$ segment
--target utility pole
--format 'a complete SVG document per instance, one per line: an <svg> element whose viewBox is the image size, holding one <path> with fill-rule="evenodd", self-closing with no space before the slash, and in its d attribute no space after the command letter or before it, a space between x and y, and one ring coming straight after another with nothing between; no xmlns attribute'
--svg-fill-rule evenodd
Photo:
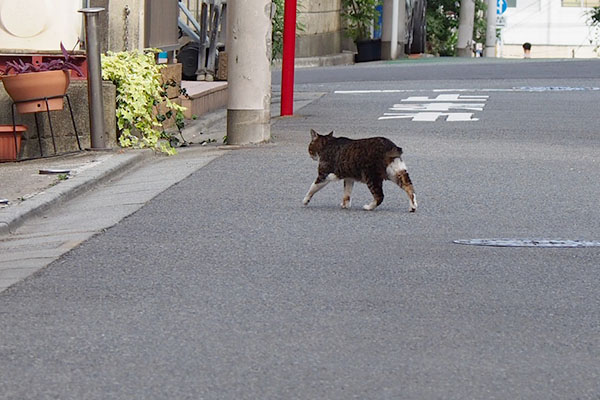
<svg viewBox="0 0 600 400"><path fill-rule="evenodd" d="M496 43L496 29L497 7L497 0L487 0L487 19L486 38L486 42L484 52L484 57L495 57Z"/></svg>
<svg viewBox="0 0 600 400"><path fill-rule="evenodd" d="M405 2L398 0L384 0L383 4L382 19L382 59L387 60L397 59L398 57L405 52L403 47L404 43L405 30L404 29L406 16L405 7Z"/></svg>
<svg viewBox="0 0 600 400"><path fill-rule="evenodd" d="M459 57L472 57L472 44L475 9L475 4L474 0L461 0L460 6L459 27L457 43L457 52Z"/></svg>
<svg viewBox="0 0 600 400"><path fill-rule="evenodd" d="M228 3L227 22L228 84L227 132L227 143L232 144L247 144L264 142L270 140L271 66L271 0L237 0Z"/></svg>

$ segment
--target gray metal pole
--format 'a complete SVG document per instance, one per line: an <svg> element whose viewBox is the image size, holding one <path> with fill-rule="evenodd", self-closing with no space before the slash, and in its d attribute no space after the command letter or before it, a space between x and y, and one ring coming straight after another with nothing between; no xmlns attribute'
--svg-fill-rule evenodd
<svg viewBox="0 0 600 400"><path fill-rule="evenodd" d="M97 21L99 13L106 9L97 6L93 8L85 8L78 11L84 14L86 35L85 44L87 56L88 72L88 94L90 121L91 143L91 149L106 149L107 132L105 131L104 118L104 112L102 90L100 43L98 39L98 34Z"/></svg>

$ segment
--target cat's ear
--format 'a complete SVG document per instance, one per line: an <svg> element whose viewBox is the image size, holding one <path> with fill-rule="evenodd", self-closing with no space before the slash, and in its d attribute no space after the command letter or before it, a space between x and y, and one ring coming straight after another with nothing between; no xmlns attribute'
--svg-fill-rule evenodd
<svg viewBox="0 0 600 400"><path fill-rule="evenodd" d="M335 131L331 131L327 136L332 137L334 132Z"/></svg>
<svg viewBox="0 0 600 400"><path fill-rule="evenodd" d="M318 137L318 133L313 129L310 130L311 138L313 140L314 140Z"/></svg>

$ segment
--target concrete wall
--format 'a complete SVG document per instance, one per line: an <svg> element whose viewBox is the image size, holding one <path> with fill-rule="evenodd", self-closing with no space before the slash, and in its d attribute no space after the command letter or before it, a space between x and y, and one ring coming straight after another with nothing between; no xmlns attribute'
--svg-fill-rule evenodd
<svg viewBox="0 0 600 400"><path fill-rule="evenodd" d="M145 0L110 0L108 3L108 10L107 49L116 52L128 50L142 49L143 47L145 12Z"/></svg>
<svg viewBox="0 0 600 400"><path fill-rule="evenodd" d="M90 134L87 89L87 80L73 80L69 87L68 92L82 148L90 148ZM50 112L51 119L58 153L78 151L77 143L71 119L66 100L64 109ZM34 114L15 114L16 123L26 125L28 129L23 136L20 159L40 157L40 151ZM117 147L115 104L116 104L116 93L115 86L109 82L103 82L105 125L108 135L108 147ZM42 148L45 156L55 154L48 122L48 113L42 112L36 114L40 125L40 135L42 139ZM4 89L4 85L0 85L0 124L12 124L12 101Z"/></svg>
<svg viewBox="0 0 600 400"><path fill-rule="evenodd" d="M97 26L98 24L98 38L100 42L100 52L105 53L108 49L108 42L109 28L108 24L109 18L109 0L90 0L89 7L100 7L106 10L98 15Z"/></svg>
<svg viewBox="0 0 600 400"><path fill-rule="evenodd" d="M594 50L595 46L557 45L543 45L533 44L532 47L530 57L533 58L598 58L598 53ZM524 54L521 44L506 45L506 44L496 50L504 58L523 58Z"/></svg>
<svg viewBox="0 0 600 400"><path fill-rule="evenodd" d="M341 9L341 0L300 0L298 3L298 21L304 25L304 31L297 31L298 36L296 40L296 57L304 57L319 56L340 53L342 49L342 34L340 13Z"/></svg>

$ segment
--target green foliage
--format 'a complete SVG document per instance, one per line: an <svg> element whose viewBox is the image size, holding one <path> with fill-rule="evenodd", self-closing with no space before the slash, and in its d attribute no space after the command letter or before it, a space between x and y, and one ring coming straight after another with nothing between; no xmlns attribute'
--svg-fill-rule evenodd
<svg viewBox="0 0 600 400"><path fill-rule="evenodd" d="M167 97L166 86L175 84L173 82L162 85L160 69L164 67L155 63L155 50L143 52L139 51L111 53L102 57L102 73L103 79L112 81L116 86L116 109L117 125L120 133L119 140L122 147L148 147L169 154L176 154L173 144L177 142L171 135L164 130L162 122L176 114L176 123L180 129L183 125L183 112L185 108L174 103ZM167 111L163 114L159 113L157 107L160 103L164 103Z"/></svg>
<svg viewBox="0 0 600 400"><path fill-rule="evenodd" d="M373 22L377 20L379 16L379 12L376 8L377 6L382 4L382 0L342 0L342 12L341 14L346 23L346 34L355 41L370 39L371 35L370 31Z"/></svg>
<svg viewBox="0 0 600 400"><path fill-rule="evenodd" d="M591 39L589 39L590 44L594 45L594 51L597 52L600 46L600 6L596 7L592 7L586 14L588 18L587 23L591 28L591 33L590 31Z"/></svg>
<svg viewBox="0 0 600 400"><path fill-rule="evenodd" d="M588 24L593 27L599 27L600 25L600 6L593 7L593 8L587 12L588 20Z"/></svg>
<svg viewBox="0 0 600 400"><path fill-rule="evenodd" d="M455 56L458 33L460 2L455 0L429 0L427 3L426 18L427 24L427 40L428 52L441 56ZM473 34L473 41L485 44L485 40L487 24L485 13L487 6L484 0L475 0L475 16Z"/></svg>
<svg viewBox="0 0 600 400"><path fill-rule="evenodd" d="M486 13L487 11L487 5L486 1L482 0L475 0L475 15L473 35L473 40L478 43L482 43L484 46L486 41L487 21Z"/></svg>
<svg viewBox="0 0 600 400"><path fill-rule="evenodd" d="M428 52L441 56L454 56L456 53L456 47L458 32L458 14L454 11L446 9L455 5L453 2L445 2L446 4L439 0L429 0L427 6L426 14L427 28L427 40Z"/></svg>
<svg viewBox="0 0 600 400"><path fill-rule="evenodd" d="M284 4L285 0L272 0L275 7L275 11L274 15L272 19L272 60L282 55L283 49L283 38L284 16Z"/></svg>
<svg viewBox="0 0 600 400"><path fill-rule="evenodd" d="M281 57L283 52L283 40L284 18L284 8L285 0L273 0L274 11L272 21L272 60ZM305 26L297 19L296 26L296 30L301 32L305 30ZM297 12L302 8L301 4L297 4Z"/></svg>

